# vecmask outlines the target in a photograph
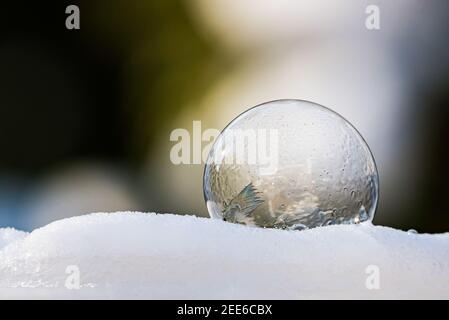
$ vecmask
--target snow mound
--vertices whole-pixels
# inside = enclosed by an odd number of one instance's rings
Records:
[[[12,228],[0,228],[0,250],[7,245],[17,240],[23,239],[28,233],[21,231],[16,230]]]
[[[11,229],[0,229],[0,298],[99,298],[239,299],[356,298],[400,298],[449,298],[449,234],[413,234],[385,227],[368,224],[331,226],[303,231],[290,231],[254,228],[199,217],[148,213],[119,212],[115,213],[98,213],[56,221],[28,234]]]

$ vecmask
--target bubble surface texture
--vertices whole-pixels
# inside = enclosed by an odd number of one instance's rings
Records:
[[[378,192],[378,175],[374,159],[366,143],[356,129],[346,120],[338,114],[325,107],[311,102],[299,100],[278,100],[261,104],[246,111],[233,120],[220,134],[212,147],[207,160],[203,178],[205,199],[208,211],[211,217],[235,223],[263,227],[299,230],[328,225],[358,223],[372,220],[377,206]]]

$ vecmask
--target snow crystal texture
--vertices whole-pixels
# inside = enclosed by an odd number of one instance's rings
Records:
[[[370,224],[330,226],[303,231],[289,231],[248,227],[204,218],[166,214],[119,212],[115,213],[98,213],[56,221],[29,234],[9,228],[0,230],[0,298],[48,299],[52,298],[65,299],[79,298],[88,299],[150,299],[302,299],[315,298],[396,299],[425,298],[449,299],[449,234],[414,234]],[[72,283],[79,283],[79,288]]]

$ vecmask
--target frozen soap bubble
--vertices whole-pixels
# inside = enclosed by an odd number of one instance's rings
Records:
[[[210,216],[230,222],[255,226],[298,230],[334,224],[348,224],[372,220],[376,209],[378,196],[378,175],[373,157],[366,143],[354,127],[342,117],[329,109],[314,103],[300,100],[279,100],[262,104],[248,110],[237,117],[224,129],[215,142],[209,154],[204,173],[204,196]]]

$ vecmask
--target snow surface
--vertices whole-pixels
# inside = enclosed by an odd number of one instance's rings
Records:
[[[27,236],[28,233],[10,228],[0,228],[0,250],[7,245],[12,242],[22,239]]]
[[[199,217],[148,213],[118,212],[114,213],[98,213],[56,221],[28,234],[8,228],[0,230],[0,298],[45,298],[93,298],[224,299],[249,298],[253,299],[348,298],[387,298],[449,298],[449,234],[413,234],[385,227],[368,224],[331,226],[303,231],[290,231],[254,228]],[[79,270],[81,288],[66,287],[68,279],[73,276],[73,266]],[[378,270],[380,289],[368,289],[367,282],[372,283],[373,270]]]

